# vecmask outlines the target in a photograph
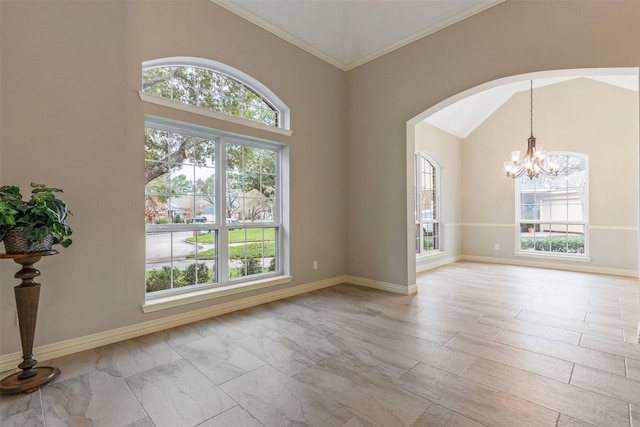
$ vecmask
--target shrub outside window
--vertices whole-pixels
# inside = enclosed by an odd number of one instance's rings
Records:
[[[416,195],[416,251],[417,255],[430,253],[440,251],[441,245],[440,212],[439,168],[434,160],[424,153],[416,153],[416,177],[415,181]]]
[[[542,176],[532,179],[524,176],[516,180],[516,196],[517,248],[520,253],[537,253],[586,257],[588,252],[588,159],[586,155],[575,153],[549,153],[548,157],[561,166],[558,176]]]

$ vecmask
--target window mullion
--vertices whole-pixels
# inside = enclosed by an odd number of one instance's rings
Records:
[[[219,282],[226,282],[229,277],[228,230],[226,226],[226,202],[227,198],[226,171],[226,150],[227,138],[220,138],[216,147],[216,171],[218,179],[216,179],[216,215],[219,226],[218,239],[218,247],[217,251],[218,257],[218,266]]]

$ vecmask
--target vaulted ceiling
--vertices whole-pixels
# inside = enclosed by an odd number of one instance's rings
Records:
[[[506,0],[211,0],[216,3],[334,65],[345,70],[350,69],[487,9]]]
[[[339,68],[347,71],[412,42],[501,3],[506,0],[211,0],[221,6]],[[529,88],[529,79],[525,81],[513,81],[483,90],[477,90],[471,95],[462,97],[433,113],[425,120],[433,125],[461,138],[466,137],[515,93]],[[534,88],[578,77],[587,77],[632,90],[638,91],[638,68],[618,74],[577,71],[573,74],[564,72],[542,78],[535,77]]]

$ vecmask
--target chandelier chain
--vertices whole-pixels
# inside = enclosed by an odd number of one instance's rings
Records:
[[[533,135],[533,80],[531,80],[530,83],[530,133],[532,137]]]

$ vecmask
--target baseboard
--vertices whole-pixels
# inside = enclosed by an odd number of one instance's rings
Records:
[[[502,264],[523,266],[544,268],[569,271],[610,275],[630,277],[638,277],[638,270],[633,270],[591,266],[587,265],[579,264],[544,262],[522,259],[511,259],[479,256],[467,255],[461,255],[460,260]]]
[[[350,277],[345,275],[320,281],[304,284],[269,292],[256,296],[242,298],[234,301],[184,313],[90,335],[36,347],[33,351],[34,356],[37,360],[45,361],[129,339],[202,320],[235,311],[298,295],[348,282]],[[0,372],[14,369],[22,360],[21,351],[0,356]]]
[[[416,259],[416,272],[418,273],[426,271],[445,265],[454,263],[463,259],[463,256],[454,256],[445,258],[435,257],[433,258],[429,257],[421,259]]]
[[[352,276],[347,276],[346,282],[354,285],[376,289],[399,294],[406,295],[412,295],[417,293],[417,285],[413,284],[408,286],[401,285],[369,279]]]

